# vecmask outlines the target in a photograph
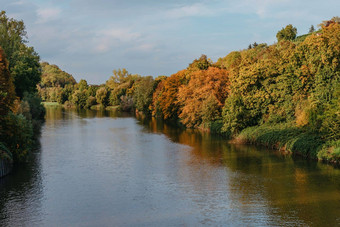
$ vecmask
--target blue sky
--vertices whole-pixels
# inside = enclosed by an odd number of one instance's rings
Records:
[[[9,17],[24,20],[28,34],[29,45],[34,47],[39,54],[42,60],[59,66],[65,71],[72,74],[78,82],[82,77],[90,83],[98,84],[103,83],[111,76],[113,69],[126,68],[130,73],[155,76],[162,75],[170,75],[184,68],[201,54],[205,54],[214,61],[234,50],[245,49],[252,42],[273,44],[276,39],[276,33],[283,27],[292,23],[298,30],[298,35],[307,33],[311,25],[317,26],[320,22],[339,15],[340,5],[340,0],[326,0],[322,1],[304,0],[214,0],[207,1],[179,0],[166,1],[156,0],[0,0],[0,10],[5,10]]]

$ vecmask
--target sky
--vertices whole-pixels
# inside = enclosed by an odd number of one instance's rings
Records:
[[[165,1],[159,0],[0,0],[0,10],[5,10],[8,17],[24,21],[28,36],[28,45],[33,46],[43,61],[58,65],[61,69],[73,75],[76,80],[85,79],[91,84],[101,84],[110,78],[114,69],[125,68],[131,73],[146,76],[170,75],[186,67],[195,59],[204,54],[215,62],[218,58],[223,57],[232,51],[245,49],[253,42],[272,44],[276,41],[276,33],[290,23],[298,29],[298,36],[307,33],[311,25],[315,27],[324,20],[330,19],[334,16],[339,16],[340,0],[200,0],[169,0]]]

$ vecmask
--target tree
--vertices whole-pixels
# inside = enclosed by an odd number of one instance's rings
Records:
[[[290,24],[288,25],[284,28],[283,28],[278,32],[276,36],[278,41],[278,42],[282,40],[294,40],[296,37],[297,33],[297,29]]]
[[[178,93],[178,101],[181,107],[179,116],[182,123],[188,127],[199,127],[203,123],[210,123],[221,116],[221,110],[224,104],[224,102],[229,92],[229,80],[228,71],[214,67],[210,67],[206,70],[195,71],[191,74],[189,84],[180,86]]]
[[[331,24],[335,23],[340,24],[340,17],[336,16],[334,17],[331,18],[333,19],[324,21],[323,22],[318,25],[318,26],[322,28],[323,26],[326,27],[327,27]]]
[[[106,88],[104,87],[102,87],[98,89],[96,93],[96,99],[97,103],[105,107],[106,106],[108,105],[108,92]]]
[[[22,99],[24,92],[36,92],[36,84],[40,81],[41,71],[39,62],[39,58],[38,54],[34,51],[33,47],[29,47],[24,44],[27,43],[25,27],[23,21],[18,21],[7,17],[5,11],[1,11],[0,16],[0,45],[3,49],[9,62],[9,70],[14,79],[15,90],[17,95]]]
[[[76,90],[73,94],[72,96],[72,100],[73,104],[74,104],[79,108],[83,108],[85,107],[87,103],[86,102],[88,98],[88,97],[85,91]]]
[[[82,91],[87,90],[88,86],[88,84],[86,80],[82,79],[81,79],[77,85],[79,90]]]
[[[113,73],[114,75],[110,77],[108,81],[106,82],[106,86],[110,88],[111,89],[113,89],[120,84],[126,82],[131,76],[131,75],[124,67],[123,69],[113,70]]]
[[[311,33],[315,32],[315,29],[313,25],[312,24],[309,30],[309,33]]]
[[[41,78],[41,70],[39,62],[40,58],[36,52],[34,51],[33,47],[28,47],[22,44],[18,50],[13,55],[12,61],[14,64],[10,70],[12,75],[14,79],[14,83],[17,96],[23,99],[24,92],[33,93],[37,91],[36,85],[40,82]]]
[[[133,98],[134,104],[138,111],[142,111],[145,115],[150,113],[150,108],[149,108],[152,102],[152,95],[154,90],[155,80],[151,77],[153,76],[146,76],[148,77],[143,77],[139,80],[135,82]]]
[[[210,59],[208,59],[206,55],[202,54],[200,58],[199,59],[195,59],[191,64],[189,64],[188,70],[205,70],[209,68],[212,64]]]
[[[8,68],[8,62],[5,56],[4,52],[0,46],[0,120],[2,119],[1,118],[7,115],[13,104],[15,97],[14,87],[11,75],[10,74]]]
[[[165,120],[170,119],[174,119],[178,118],[180,106],[178,102],[177,96],[179,87],[186,82],[186,78],[188,74],[188,70],[182,70],[161,81],[158,85],[153,95],[152,108],[151,106],[152,111],[152,115],[157,116],[162,116]]]

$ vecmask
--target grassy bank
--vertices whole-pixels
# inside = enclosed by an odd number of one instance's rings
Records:
[[[308,158],[320,160],[340,164],[340,141],[325,141],[317,134],[312,133],[288,124],[278,124],[276,125],[265,125],[250,127],[243,130],[233,141],[237,143],[245,143],[265,146],[272,149],[276,149],[288,152],[294,154],[298,154]]]
[[[61,105],[57,102],[43,102],[41,103],[45,106],[58,106]]]

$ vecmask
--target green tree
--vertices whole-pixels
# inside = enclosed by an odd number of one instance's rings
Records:
[[[191,64],[189,64],[188,70],[205,70],[209,68],[212,64],[211,60],[207,58],[207,56],[203,54],[202,54],[200,58],[199,59],[195,59]]]
[[[13,104],[13,102],[15,98],[14,86],[12,80],[12,78],[8,69],[8,63],[4,53],[1,47],[0,48],[0,120],[2,119],[1,118],[7,115],[7,114],[10,110]]]
[[[283,28],[278,32],[276,36],[278,41],[278,42],[282,40],[293,40],[295,39],[297,34],[297,29],[290,24],[288,25],[284,28]]]
[[[86,91],[83,91],[77,90],[73,93],[72,98],[73,105],[74,104],[79,108],[84,108],[86,106],[86,102],[88,98],[88,95],[87,97]]]
[[[102,87],[98,89],[96,93],[96,99],[97,103],[105,107],[108,105],[109,98],[109,94],[106,88],[104,87]]]
[[[155,88],[155,80],[151,77],[153,76],[146,76],[148,77],[143,77],[139,80],[135,82],[134,89],[133,99],[134,103],[135,106],[138,111],[142,111],[145,114],[150,114],[150,106],[152,102],[152,98],[153,92]]]
[[[88,88],[88,84],[86,80],[82,79],[81,79],[77,85],[78,89],[81,91],[83,91],[87,89]]]
[[[1,11],[0,16],[0,45],[4,49],[6,56],[9,61],[9,70],[14,79],[15,90],[17,95],[22,99],[24,92],[36,92],[36,84],[40,81],[41,73],[38,54],[34,51],[33,47],[28,47],[24,44],[27,43],[25,27],[23,21],[18,21],[7,17],[5,11]]]
[[[315,29],[313,25],[312,24],[309,30],[309,33],[311,33],[315,32]]]

